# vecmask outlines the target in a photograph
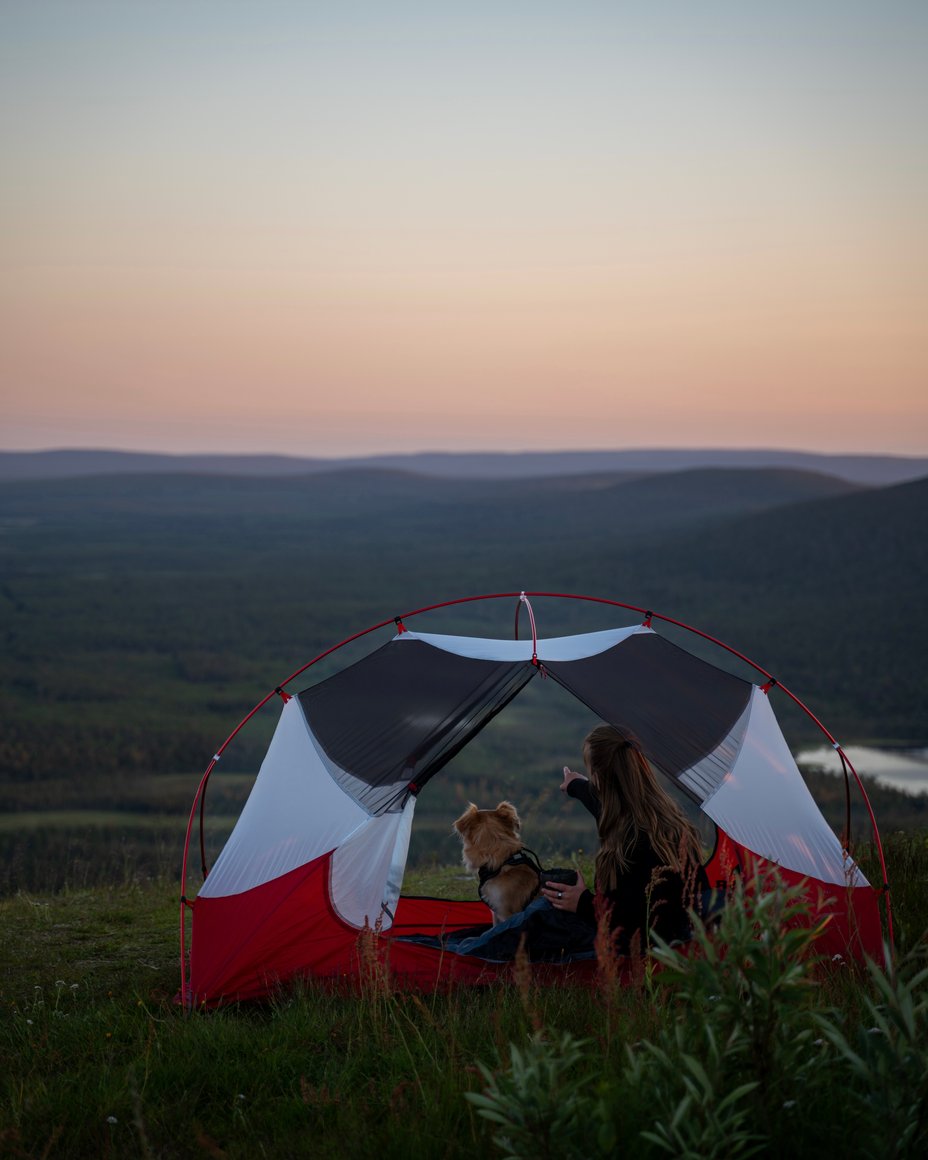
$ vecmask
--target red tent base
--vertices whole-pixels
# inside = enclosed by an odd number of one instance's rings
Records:
[[[319,981],[335,987],[362,991],[368,987],[432,991],[456,985],[479,986],[512,981],[519,966],[511,962],[495,963],[401,940],[403,935],[437,935],[492,922],[491,911],[481,902],[403,896],[389,931],[361,930],[344,922],[332,908],[328,886],[331,855],[327,855],[242,895],[195,900],[188,1003],[194,1007],[212,1007],[224,1003],[265,997],[296,980]],[[825,923],[814,947],[820,956],[844,961],[879,957],[883,946],[877,892],[871,887],[845,888],[806,879],[759,859],[720,831],[718,845],[706,868],[712,886],[724,885],[740,874],[750,890],[755,883],[762,889],[775,876],[788,885],[804,884],[808,905],[802,921]],[[531,977],[539,985],[574,983],[590,985],[597,979],[598,964],[594,959],[560,964],[531,964]],[[641,977],[642,959],[622,959],[617,964],[619,982],[630,983]]]
[[[810,925],[824,923],[823,928],[815,941],[815,951],[820,956],[838,961],[847,960],[862,961],[866,958],[877,960],[882,957],[883,937],[879,906],[879,893],[871,886],[843,886],[807,878],[754,855],[719,828],[716,849],[705,868],[711,887],[725,891],[735,875],[741,877],[748,891],[769,888],[769,884],[779,881],[789,887],[802,886],[806,904],[802,920]]]

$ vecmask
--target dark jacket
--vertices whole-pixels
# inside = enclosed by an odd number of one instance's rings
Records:
[[[703,892],[708,890],[708,881],[701,865],[695,864],[684,874],[666,867],[655,851],[647,834],[641,832],[628,854],[628,867],[620,873],[615,890],[598,894],[600,905],[610,906],[610,925],[616,937],[616,949],[625,954],[637,944],[641,951],[646,950],[648,941],[642,932],[653,932],[667,941],[684,940],[690,937],[690,923],[687,911],[701,903]],[[598,819],[600,804],[587,780],[575,779],[567,788],[568,794],[580,801]],[[576,915],[591,925],[596,925],[596,902],[591,891],[585,890],[580,898]]]

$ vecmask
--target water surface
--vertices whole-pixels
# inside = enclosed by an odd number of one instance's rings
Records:
[[[844,748],[848,758],[859,774],[873,776],[882,784],[910,793],[928,792],[928,748],[904,749],[884,749],[850,745]],[[803,749],[796,756],[797,762],[804,765],[820,767],[828,772],[840,774],[842,768],[840,759],[835,751],[828,745]]]

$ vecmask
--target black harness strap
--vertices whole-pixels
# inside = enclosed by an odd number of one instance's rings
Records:
[[[492,869],[485,865],[478,869],[479,888],[482,889],[485,883],[499,875],[505,866],[529,865],[536,873],[540,879],[543,873],[543,869],[536,854],[527,847],[523,847],[504,861],[499,867]]]

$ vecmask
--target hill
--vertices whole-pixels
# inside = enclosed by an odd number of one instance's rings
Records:
[[[683,602],[704,612],[707,627],[727,639],[739,639],[748,652],[812,698],[845,737],[852,734],[920,741],[928,734],[928,689],[922,660],[928,653],[928,615],[923,601],[928,570],[928,478],[893,487],[795,504],[734,520],[655,550],[651,561],[658,572],[655,600],[687,594]]]
[[[478,592],[533,590],[588,592],[667,612],[733,641],[838,720],[845,740],[925,738],[924,622],[916,595],[925,584],[924,483],[864,491],[836,479],[789,471],[696,471],[633,479],[604,473],[554,479],[500,481],[428,479],[406,472],[365,469],[295,477],[129,476],[0,484],[0,687],[7,709],[0,733],[0,769],[8,780],[200,769],[218,742],[263,692],[344,635],[422,604]],[[549,718],[530,704],[492,738],[473,764],[524,769],[544,759],[577,729],[566,708]],[[513,607],[493,603],[430,615],[423,629],[509,635]],[[538,602],[542,633],[599,628],[629,616],[590,606]],[[244,769],[260,750],[260,737],[242,759]]]
[[[928,475],[928,458],[885,455],[831,455],[779,449],[661,449],[469,453],[437,452],[334,458],[270,455],[173,454],[74,448],[26,452],[0,451],[0,480],[75,478],[88,475],[161,474],[186,473],[280,477],[355,468],[400,470],[442,478],[505,479],[604,473],[651,474],[711,467],[731,469],[781,468],[822,473],[864,485],[887,485]]]

